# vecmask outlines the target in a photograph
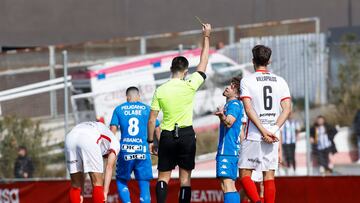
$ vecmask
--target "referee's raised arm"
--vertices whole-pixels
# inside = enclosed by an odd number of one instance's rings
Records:
[[[187,59],[182,56],[178,56],[173,59],[170,67],[171,73],[171,79],[156,89],[152,100],[150,117],[148,123],[148,136],[149,150],[154,154],[158,154],[158,181],[156,187],[157,203],[165,203],[167,194],[167,185],[170,179],[172,170],[179,165],[180,189],[179,203],[190,203],[191,197],[191,187],[190,185],[191,173],[195,166],[196,141],[195,136],[195,132],[192,126],[194,100],[196,92],[206,79],[205,73],[209,56],[209,43],[211,28],[211,24],[203,24],[203,45],[200,58],[200,62],[197,68],[197,71],[193,73],[186,79],[189,63]],[[158,152],[154,149],[153,141],[154,137],[153,133],[155,128],[156,118],[161,110],[163,113],[163,119],[161,125],[161,133]]]
[[[200,62],[197,68],[197,71],[205,73],[207,67],[209,55],[210,39],[211,25],[209,24],[204,24],[203,27],[203,45],[200,58]]]

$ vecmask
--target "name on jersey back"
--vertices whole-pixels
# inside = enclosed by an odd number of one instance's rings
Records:
[[[130,116],[128,115],[138,115],[138,116],[142,115],[142,110],[146,110],[146,107],[143,105],[137,105],[133,104],[135,105],[126,105],[121,107],[121,111],[122,109],[124,113],[124,115]]]
[[[269,76],[265,75],[266,76],[260,76],[256,77],[256,80],[259,81],[264,81],[277,82],[277,78],[273,76]]]

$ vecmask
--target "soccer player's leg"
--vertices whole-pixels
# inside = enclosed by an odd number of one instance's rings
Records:
[[[83,161],[84,173],[89,173],[93,188],[92,194],[92,198],[94,203],[101,203],[105,201],[103,183],[104,182],[103,175],[104,172],[103,159],[100,147],[95,143],[97,142],[92,142],[92,140],[84,140],[78,145],[80,145],[82,157]]]
[[[251,201],[257,203],[261,202],[256,186],[253,180],[251,179],[252,171],[256,169],[261,171],[261,146],[260,141],[244,140],[241,144],[241,149],[239,163],[239,170],[241,181],[241,183],[244,189],[246,194]]]
[[[72,138],[77,134],[71,134],[71,133],[67,135],[65,142],[65,154],[67,170],[69,171],[71,180],[71,187],[69,193],[69,198],[71,203],[80,203],[82,198],[81,194],[81,190],[84,184],[84,170],[82,156],[81,151],[78,147],[77,144],[76,139]]]
[[[136,160],[135,166],[134,167],[134,171],[135,177],[138,182],[140,190],[140,202],[145,203],[151,203],[150,186],[149,180],[153,179],[152,169],[151,156],[150,154],[146,154],[146,159],[144,160]]]
[[[278,150],[279,144],[278,142],[270,144],[265,142],[261,142],[261,147],[263,155],[262,164],[264,178],[264,196],[265,202],[271,203],[275,203],[276,190],[275,183],[274,178],[275,180],[275,172],[278,168]]]
[[[224,192],[224,203],[239,202],[240,202],[240,196],[235,186],[235,181],[237,178],[237,169],[238,157],[234,156],[235,157],[229,156],[217,156],[216,161],[216,177],[220,179],[223,192]]]
[[[131,174],[133,170],[135,161],[133,160],[125,161],[123,155],[120,154],[118,157],[116,171],[116,180],[118,192],[120,198],[123,203],[129,203],[131,202],[129,189],[127,184],[128,182],[131,178]]]
[[[83,187],[84,183],[84,173],[82,172],[78,172],[76,173],[70,174],[71,182],[71,188],[69,193],[70,203],[80,203],[81,201],[81,188]]]

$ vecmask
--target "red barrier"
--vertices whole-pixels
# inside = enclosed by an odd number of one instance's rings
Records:
[[[277,193],[277,203],[302,203],[306,202],[313,203],[317,203],[360,202],[360,176],[352,176],[344,177],[281,177],[276,179]],[[65,180],[59,181],[37,181],[0,183],[0,203],[39,203],[64,203],[68,202],[68,191],[70,186],[70,182]],[[199,202],[218,203],[223,201],[223,195],[220,188],[218,180],[211,178],[192,179],[192,202]],[[168,202],[177,202],[178,197],[179,185],[178,180],[172,180],[169,184]],[[132,202],[139,202],[139,190],[135,181],[130,181],[129,186],[131,193]],[[111,185],[110,193],[108,197],[108,202],[113,203],[119,202],[117,195],[115,180]],[[85,199],[84,203],[91,203],[91,185],[88,180],[85,185]],[[151,185],[152,202],[155,202],[155,186],[156,182],[152,180]]]

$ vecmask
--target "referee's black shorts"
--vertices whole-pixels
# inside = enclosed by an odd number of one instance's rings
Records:
[[[192,126],[188,126],[190,127],[180,128],[178,132],[179,136],[178,138],[174,138],[174,132],[170,131],[162,130],[159,144],[158,157],[158,171],[169,171],[174,169],[177,165],[181,168],[186,170],[190,170],[194,169],[195,165],[196,142],[195,133]]]

